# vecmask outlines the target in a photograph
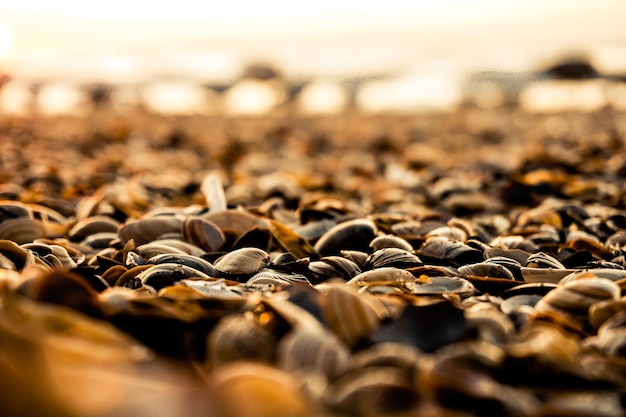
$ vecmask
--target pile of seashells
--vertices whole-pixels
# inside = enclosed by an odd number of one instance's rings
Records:
[[[285,134],[284,120],[238,121],[240,150],[223,144],[218,160],[194,171],[195,161],[165,164],[168,150],[175,154],[195,139],[168,137],[171,143],[160,150],[128,134],[101,148],[107,160],[86,157],[74,167],[62,163],[52,171],[53,157],[3,160],[0,213],[0,405],[4,415],[79,416],[410,416],[623,416],[626,412],[626,219],[624,137],[597,120],[588,115],[565,120],[573,125],[583,118],[594,133],[573,146],[578,130],[545,139],[497,136],[516,129],[497,131],[474,128],[480,115],[468,112],[452,116],[350,120],[377,131],[375,138],[349,144],[361,131],[330,128],[326,137],[298,134],[308,124],[325,127],[338,120],[305,120]],[[39,135],[18,124],[2,125],[4,155],[19,155]],[[421,136],[414,131],[430,123],[453,137],[464,128],[466,143],[446,155],[445,143]],[[132,147],[148,159],[137,164],[163,163],[163,170],[149,170],[120,159],[111,148],[131,153]],[[269,152],[276,147],[293,155],[268,160],[258,148],[267,138]],[[531,116],[509,115],[523,132]],[[45,126],[73,126],[74,120],[39,121]],[[493,154],[520,149],[517,162]],[[105,131],[110,139],[124,121],[115,121]],[[256,132],[259,145],[246,142]],[[8,173],[22,162],[23,170]],[[537,152],[537,143],[550,145]]]

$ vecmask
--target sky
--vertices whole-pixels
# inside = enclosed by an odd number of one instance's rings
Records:
[[[509,69],[568,50],[596,51],[610,65],[622,65],[611,61],[626,45],[626,3],[622,0],[530,0],[520,1],[486,0],[416,0],[356,1],[322,0],[303,2],[272,0],[257,1],[239,0],[200,2],[194,0],[158,1],[109,0],[105,2],[90,2],[70,0],[0,0],[0,68],[16,68],[25,73],[62,72],[98,59],[98,65],[127,66],[158,62],[169,70],[198,65],[228,68],[224,57],[276,59],[293,70],[331,72],[340,68],[361,68],[365,71],[386,71],[393,67],[410,68],[422,59],[437,62],[454,61],[471,65],[500,66]],[[185,54],[199,56],[198,51],[205,57],[203,62],[186,60]],[[168,60],[148,60],[156,56],[167,56]]]

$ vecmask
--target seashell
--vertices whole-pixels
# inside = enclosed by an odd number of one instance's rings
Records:
[[[429,265],[417,266],[419,267],[407,268],[406,270],[412,273],[416,277],[420,277],[424,276],[431,277],[445,276],[456,277],[460,276],[456,268],[449,266]]]
[[[409,242],[402,238],[394,235],[383,235],[375,238],[370,242],[369,246],[372,250],[376,251],[385,248],[397,248],[409,251],[413,250],[412,246]]]
[[[317,240],[332,228],[337,225],[337,221],[329,219],[321,219],[319,220],[313,221],[293,228],[294,233],[302,237],[308,241],[308,242],[312,242]]]
[[[423,263],[418,256],[404,249],[389,247],[387,248],[379,249],[372,253],[366,260],[365,269],[373,269],[387,267],[393,267],[403,269],[418,267],[423,265]]]
[[[316,408],[306,395],[299,388],[301,381],[294,376],[286,372],[264,364],[243,361],[239,361],[220,366],[211,373],[209,381],[209,399],[211,406],[211,412],[219,416],[243,416],[274,417],[278,415],[297,417],[312,417],[318,415]]]
[[[270,285],[276,288],[281,288],[285,286],[297,283],[310,285],[309,280],[304,275],[295,273],[289,273],[278,271],[272,269],[264,268],[259,271],[251,277],[250,277],[246,283],[247,286],[254,285]]]
[[[221,178],[220,172],[209,172],[203,179],[200,186],[200,190],[204,196],[208,207],[209,207],[211,212],[219,212],[227,209],[227,202]]]
[[[211,370],[220,365],[228,362],[246,360],[270,363],[274,357],[277,346],[277,341],[274,335],[250,316],[239,314],[234,314],[222,317],[209,334],[206,341],[207,349],[207,364]]]
[[[17,271],[17,269],[14,263],[7,257],[1,253],[0,254],[0,269]]]
[[[312,281],[315,284],[328,281],[334,278],[348,280],[360,273],[361,271],[355,263],[341,256],[326,256],[317,261],[311,261],[308,266]]]
[[[611,248],[615,247],[619,248],[623,248],[626,244],[626,231],[624,230],[619,230],[609,236],[605,241],[605,243],[606,247]]]
[[[564,277],[559,283],[565,283],[579,279],[583,278],[592,277],[603,278],[611,280],[616,282],[626,278],[626,270],[615,269],[609,268],[597,268],[589,270],[577,271],[572,272]]]
[[[598,329],[597,336],[594,338],[590,338],[585,341],[585,345],[599,350],[606,354],[616,357],[623,358],[623,354],[626,349],[626,312],[622,310],[603,323]]]
[[[225,247],[236,249],[247,247],[255,247],[266,251],[270,250],[273,243],[273,238],[269,230],[265,227],[255,226],[244,233],[237,238],[231,233],[230,235],[226,232],[227,242]]]
[[[97,215],[82,219],[77,222],[68,230],[67,235],[72,242],[80,242],[95,234],[102,233],[112,233],[117,234],[120,224],[118,221],[110,217],[102,215]]]
[[[147,263],[156,265],[165,263],[172,264],[181,264],[195,269],[211,277],[216,277],[218,273],[215,267],[210,263],[202,258],[186,254],[172,254],[169,253],[163,254],[156,255],[148,259]]]
[[[310,263],[310,259],[308,258],[295,259],[295,257],[287,252],[279,254],[274,253],[270,255],[271,259],[270,264],[268,267],[274,270],[280,271],[288,273],[296,273],[303,274],[309,276],[309,271],[308,267]]]
[[[589,322],[594,330],[598,331],[601,325],[617,314],[626,311],[626,301],[622,298],[618,300],[611,299],[598,302],[590,306],[589,311]]]
[[[626,231],[626,214],[622,213],[616,213],[605,217],[604,224],[610,229],[616,231]]]
[[[229,209],[227,210],[210,212],[201,216],[201,218],[210,222],[215,225],[226,235],[230,234],[234,237],[233,242],[241,236],[253,228],[261,226],[263,222],[261,219],[250,213],[242,210],[234,209]]]
[[[352,355],[348,366],[350,370],[362,369],[368,367],[394,367],[405,371],[407,376],[413,375],[418,361],[423,354],[418,349],[411,345],[389,342],[381,342],[359,351]]]
[[[499,382],[484,370],[461,359],[452,358],[448,359],[440,359],[436,357],[420,359],[419,367],[415,380],[416,389],[425,396],[427,400],[441,404],[452,416],[465,409],[470,404],[473,415],[490,415],[525,416],[533,415],[534,411],[539,407],[539,401],[529,392]]]
[[[118,230],[118,234],[122,244],[126,244],[130,239],[134,240],[136,245],[140,246],[158,239],[161,236],[170,233],[180,233],[181,229],[182,221],[179,217],[168,215],[157,215],[152,217],[148,217],[138,220],[128,222],[122,225]]]
[[[497,256],[495,257],[489,257],[485,259],[485,262],[496,264],[504,267],[509,270],[512,274],[514,279],[519,281],[523,281],[523,277],[521,273],[522,264],[516,260],[509,257],[501,256]]]
[[[461,242],[443,237],[431,237],[426,240],[418,250],[416,250],[416,254],[426,263],[444,264],[457,266],[475,262],[479,262],[483,260],[483,255],[481,251],[471,247]]]
[[[624,415],[624,410],[619,393],[608,390],[600,389],[590,392],[564,391],[552,393],[544,400],[542,405],[539,409],[539,415],[566,416],[583,416],[606,417],[615,417]],[[596,369],[603,371],[602,366],[595,366]],[[607,378],[598,378],[601,380],[607,380]]]
[[[143,285],[152,287],[158,291],[167,286],[173,285],[180,280],[194,277],[203,278],[209,278],[209,276],[191,267],[182,264],[174,263],[162,263],[157,265],[154,265],[140,272],[136,277]]]
[[[539,248],[537,244],[527,239],[523,236],[515,234],[517,235],[505,235],[499,236],[493,239],[489,244],[491,246],[495,248],[508,249],[516,249],[528,253],[533,253],[538,252]],[[494,256],[494,254],[489,254],[489,256]],[[516,258],[517,260],[522,261],[520,259]]]
[[[320,301],[324,322],[339,338],[352,347],[369,336],[380,324],[386,313],[379,301],[369,294],[358,294],[348,287],[324,284],[315,287],[322,293]]]
[[[22,244],[32,242],[37,239],[42,238],[46,236],[46,231],[42,222],[34,219],[23,217],[10,219],[5,220],[0,223],[0,239],[4,239],[13,241],[19,244]]]
[[[494,247],[490,247],[492,248],[485,249],[484,253],[485,259],[498,258],[507,258],[513,260],[521,265],[525,265],[529,256],[532,254],[520,249],[513,249]]]
[[[523,295],[527,294],[532,295],[538,295],[543,296],[557,287],[557,284],[553,283],[535,282],[537,283],[531,283],[521,284],[514,287],[510,289],[504,291],[499,295],[504,299],[518,295]]]
[[[340,253],[341,256],[353,262],[357,265],[360,270],[364,270],[367,259],[369,255],[368,253],[362,251],[350,250],[341,250]]]
[[[458,272],[465,275],[472,276],[485,277],[500,278],[514,280],[514,277],[512,272],[504,266],[494,262],[487,261],[477,263],[464,265],[458,268]]]
[[[144,265],[148,264],[148,261],[145,259],[140,255],[134,252],[129,252],[126,254],[126,258],[124,262],[124,265],[131,268],[135,266]]]
[[[515,333],[515,326],[511,319],[496,306],[489,303],[477,303],[465,310],[466,328],[469,334],[475,335],[477,340],[484,341],[491,344],[502,345],[508,342]]]
[[[426,234],[426,238],[433,237],[442,237],[462,242],[467,241],[468,235],[463,229],[453,226],[442,226],[434,229],[430,231]]]
[[[213,252],[217,251],[223,246],[226,241],[226,238],[218,226],[211,222],[201,217],[189,217],[184,219],[181,225],[181,229],[184,240],[207,252]]]
[[[500,303],[500,307],[501,311],[512,319],[518,329],[520,328],[528,323],[534,313],[534,307],[539,300],[543,297],[543,295],[533,294],[522,294],[518,295],[514,295],[507,298]]]
[[[117,281],[121,276],[123,274],[128,270],[125,266],[121,265],[115,265],[105,271],[101,276],[103,280],[109,284],[109,286],[114,286]]]
[[[268,266],[270,261],[270,257],[268,253],[260,249],[251,247],[249,248],[245,248],[237,249],[226,254],[217,259],[214,263],[215,268],[220,272],[229,276],[249,276]]]
[[[617,300],[620,296],[620,290],[615,282],[604,278],[590,277],[573,280],[558,286],[547,294],[536,304],[535,309],[538,313],[547,314],[554,314],[582,327],[586,326],[589,308],[596,303],[607,300]]]
[[[413,387],[412,381],[403,370],[393,367],[378,366],[354,370],[342,376],[331,386],[324,398],[324,403],[333,410],[339,413],[347,415],[393,415],[401,413],[409,413],[416,410],[420,397]]]
[[[561,262],[560,262],[555,258],[543,252],[539,252],[528,256],[525,267],[530,268],[544,268],[561,269],[565,269]]]
[[[141,257],[145,259],[149,259],[158,255],[169,254],[171,255],[176,254],[183,255],[188,253],[180,249],[170,245],[165,244],[160,241],[154,241],[139,246],[135,249],[136,253]]]
[[[516,381],[541,379],[545,385],[568,378],[570,384],[580,380],[578,361],[580,350],[576,336],[559,327],[546,323],[534,322],[522,329],[518,336],[518,341],[505,345],[506,358],[503,366],[516,371]],[[541,364],[541,366],[529,366],[529,364]]]
[[[406,284],[411,293],[417,295],[433,295],[456,294],[462,297],[467,297],[475,293],[476,289],[471,282],[463,278],[443,276],[434,276],[432,277],[420,277],[419,280]]]
[[[38,302],[54,304],[70,308],[92,317],[97,318],[104,318],[103,310],[99,302],[98,296],[96,292],[80,275],[65,271],[54,271],[37,277],[29,281],[24,281],[16,290],[16,292]]]
[[[118,279],[115,281],[114,286],[121,286],[131,288],[136,288],[141,287],[141,280],[136,278],[140,273],[152,267],[154,265],[138,265],[127,270],[119,275]]]
[[[95,233],[91,235],[80,241],[80,245],[88,247],[95,250],[104,249],[110,246],[118,237],[117,232],[113,233],[107,232],[103,232],[101,233]]]
[[[358,250],[367,251],[369,244],[376,236],[377,229],[375,225],[372,221],[365,219],[355,219],[346,221],[335,226],[325,233],[316,243],[314,247],[315,251],[323,256],[339,254],[341,250]]]
[[[203,294],[206,298],[210,300],[212,305],[215,306],[221,304],[227,305],[229,311],[237,311],[246,304],[246,300],[242,297],[241,293],[235,290],[237,283],[232,281],[227,281],[223,279],[216,279],[212,278],[206,279],[183,279],[175,284],[187,286]]]
[[[384,267],[373,270],[366,271],[355,276],[347,283],[362,286],[370,286],[374,284],[379,285],[385,285],[398,287],[408,292],[413,288],[413,283],[418,280],[413,274],[405,270],[393,267]]]
[[[32,218],[32,209],[27,205],[23,203],[18,201],[6,200],[0,200],[0,223],[1,223],[7,220],[19,218]]]
[[[500,303],[500,308],[504,314],[510,315],[514,313],[517,309],[528,307],[533,308],[536,304],[544,295],[538,294],[517,294],[519,295],[514,295],[507,298]]]
[[[530,225],[548,225],[553,226],[559,229],[563,228],[561,217],[556,210],[551,207],[544,205],[542,205],[535,208],[530,209],[523,212],[517,217],[516,223],[516,227],[520,228],[529,226]]]
[[[501,369],[503,363],[506,355],[504,349],[500,346],[480,340],[461,340],[461,341],[441,347],[436,353],[436,361],[442,361],[459,362],[483,370],[494,370]],[[424,357],[422,355],[416,365],[419,366]]]
[[[296,326],[280,340],[277,350],[277,361],[279,368],[292,373],[298,370],[321,373],[327,378],[332,380],[343,373],[347,367],[350,356],[350,351],[347,345],[333,333],[321,327],[313,329],[305,326]]]
[[[171,247],[188,254],[199,257],[205,254],[203,250],[196,246],[190,243],[184,241],[177,238],[161,238],[145,245],[152,245],[150,244],[159,245],[165,245]],[[140,246],[145,246],[144,244]]]
[[[410,346],[424,352],[432,352],[440,347],[456,341],[462,336],[465,329],[465,319],[463,311],[447,300],[439,300],[425,305],[407,305],[399,317],[391,322],[384,324],[374,331],[370,338],[374,343],[397,343]],[[437,317],[437,320],[432,320],[432,317]]]
[[[578,272],[578,270],[561,268],[553,269],[555,268],[538,268],[522,267],[521,272],[522,276],[526,282],[531,283],[558,283],[562,279],[572,273]]]
[[[401,237],[407,241],[411,241],[417,239],[421,239],[425,233],[423,233],[422,228],[422,222],[418,220],[409,220],[405,221],[396,223],[391,226],[391,232],[395,235]]]
[[[272,220],[268,220],[268,227],[272,235],[280,245],[282,247],[298,259],[310,256],[316,253],[315,249],[311,246],[305,238],[299,235],[294,231],[278,221]]]

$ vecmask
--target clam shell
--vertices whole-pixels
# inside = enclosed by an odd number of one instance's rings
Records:
[[[335,334],[349,346],[353,346],[358,342],[366,338],[379,326],[381,321],[386,313],[382,305],[372,296],[368,294],[358,294],[347,287],[325,284],[322,286],[318,285],[317,287],[322,293],[321,306],[325,323]]]
[[[561,269],[565,269],[562,263],[554,257],[547,254],[543,252],[539,252],[531,255],[527,258],[525,266],[528,268],[544,268]]]
[[[314,247],[315,251],[323,256],[339,254],[341,250],[358,250],[367,251],[370,243],[376,236],[377,229],[375,225],[372,221],[365,219],[355,219],[346,221],[335,226],[326,232],[316,243]]]
[[[393,267],[403,269],[418,267],[424,264],[418,256],[404,249],[392,247],[386,247],[388,248],[379,249],[372,253],[367,259],[365,265],[365,269],[373,269],[387,267]]]
[[[247,280],[246,285],[266,285],[268,284],[274,286],[275,288],[279,288],[296,283],[310,285],[309,281],[303,274],[281,272],[272,269],[264,268],[259,271]]]
[[[217,225],[206,219],[199,217],[189,217],[182,221],[181,228],[183,237],[185,241],[198,247],[207,252],[212,252],[217,251],[223,246],[226,241],[226,239],[223,233]]]
[[[129,240],[133,239],[136,245],[139,246],[156,240],[161,236],[170,233],[180,233],[182,222],[181,218],[175,216],[165,215],[156,215],[158,216],[149,217],[138,220],[128,222],[122,225],[118,232],[119,237],[123,244],[126,244]]]
[[[486,261],[477,263],[464,265],[459,267],[458,271],[460,274],[483,277],[501,278],[506,279],[514,280],[513,274],[510,270],[503,266],[499,264],[492,262]]]
[[[413,250],[412,246],[409,242],[402,238],[394,235],[383,235],[375,238],[370,242],[369,246],[372,250],[376,251],[385,248],[397,248],[409,251]]]
[[[313,417],[318,415],[314,405],[300,389],[301,381],[294,376],[286,372],[264,364],[242,361],[238,361],[221,366],[212,373],[209,382],[209,399],[212,406],[211,412],[219,416],[245,416],[274,417],[278,415],[297,417]]]
[[[301,236],[293,230],[281,223],[275,220],[268,220],[268,227],[272,235],[284,249],[290,253],[297,259],[310,256],[316,254],[315,250],[304,237]]]
[[[234,314],[223,317],[212,330],[207,338],[207,362],[211,369],[227,362],[246,360],[252,360],[260,362],[270,363],[274,357],[277,345],[276,337],[267,329],[252,318],[241,314]]]
[[[350,351],[347,345],[334,334],[322,328],[314,329],[302,326],[297,326],[280,340],[277,351],[277,361],[280,368],[290,372],[299,370],[319,372],[331,380],[342,374],[348,366]]]
[[[251,247],[247,248],[242,248],[234,250],[222,256],[215,261],[214,264],[218,271],[230,275],[252,275],[269,265],[270,260],[270,256],[266,251],[256,248]]]
[[[560,268],[556,269],[552,268],[538,268],[522,267],[521,272],[522,276],[526,282],[533,283],[558,283],[562,279],[567,276],[573,273],[580,272],[576,270]]]
[[[445,264],[457,266],[477,262],[484,260],[482,251],[471,247],[461,242],[444,237],[429,237],[415,253],[426,263]]]
[[[382,325],[371,336],[372,341],[378,343],[397,343],[410,346],[424,352],[431,352],[443,346],[458,340],[462,335],[465,329],[466,320],[463,311],[444,298],[424,305],[407,305],[398,318]],[[438,320],[432,320],[435,316]]]
[[[605,278],[587,277],[567,282],[558,286],[547,294],[536,304],[535,309],[538,313],[555,314],[582,326],[586,326],[589,308],[594,304],[602,301],[619,299],[620,295],[620,288],[615,282]]]
[[[402,269],[391,267],[386,267],[384,268],[380,268],[364,272],[357,275],[348,282],[348,284],[352,284],[360,286],[373,285],[373,284],[394,286],[407,289],[412,288],[411,284],[418,280],[412,273]]]
[[[152,266],[144,270],[135,277],[140,280],[143,285],[151,286],[158,291],[167,286],[173,285],[180,280],[194,277],[203,278],[209,278],[209,276],[191,267],[182,264],[174,263],[164,263]]]
[[[37,239],[42,238],[46,236],[46,231],[42,222],[34,219],[23,217],[18,218],[8,219],[0,222],[0,239],[4,239],[13,241],[19,244],[22,244],[32,242]]]
[[[233,209],[228,210],[218,211],[208,213],[201,216],[201,218],[215,224],[225,235],[231,233],[234,237],[234,241],[251,229],[260,226],[263,222],[261,219],[250,213],[245,211]]]
[[[365,268],[365,264],[369,255],[368,253],[362,251],[350,250],[341,250],[340,253],[341,256],[353,262],[357,265],[359,269],[364,270]]]
[[[138,255],[145,259],[148,259],[159,255],[170,254],[170,255],[177,254],[183,255],[188,253],[180,249],[173,246],[168,245],[159,241],[155,241],[138,246],[135,250]]]
[[[456,277],[438,276],[427,277],[408,284],[407,286],[412,294],[421,295],[433,295],[456,294],[462,297],[466,297],[475,293],[476,289],[472,283],[465,279]]]
[[[419,395],[415,390],[412,382],[403,370],[393,367],[378,366],[355,370],[348,373],[337,380],[327,392],[324,401],[330,408],[343,414],[358,415],[392,415],[414,411],[419,401]]]
[[[172,264],[179,264],[188,266],[197,270],[209,276],[213,277],[218,275],[216,268],[209,262],[201,258],[186,254],[173,254],[167,253],[153,256],[147,260],[147,263],[152,264],[161,264],[165,263]]]
[[[23,218],[32,218],[32,211],[29,206],[23,203],[18,201],[6,200],[0,200],[0,223],[10,219]]]
[[[82,219],[77,222],[71,227],[67,233],[68,236],[71,241],[76,242],[82,241],[95,234],[100,233],[113,233],[117,234],[120,224],[118,221],[110,217],[102,215],[96,215],[98,216],[93,216]]]
[[[334,278],[338,278],[348,280],[360,273],[361,271],[357,264],[344,257],[330,255],[332,256],[326,256],[317,261],[311,261],[308,266],[311,275],[314,283],[326,282]]]

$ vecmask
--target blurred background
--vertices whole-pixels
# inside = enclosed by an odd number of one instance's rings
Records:
[[[596,110],[607,106],[626,110],[626,2],[619,0],[524,1],[468,0],[319,1],[300,4],[280,0],[209,2],[179,0],[175,2],[114,0],[99,2],[23,0],[16,2],[0,1],[0,115],[65,114],[82,115],[104,105],[120,112],[133,108],[165,114],[250,115],[292,111],[315,114],[357,110],[370,112],[441,111],[463,105],[484,107],[521,106],[531,111]]]

